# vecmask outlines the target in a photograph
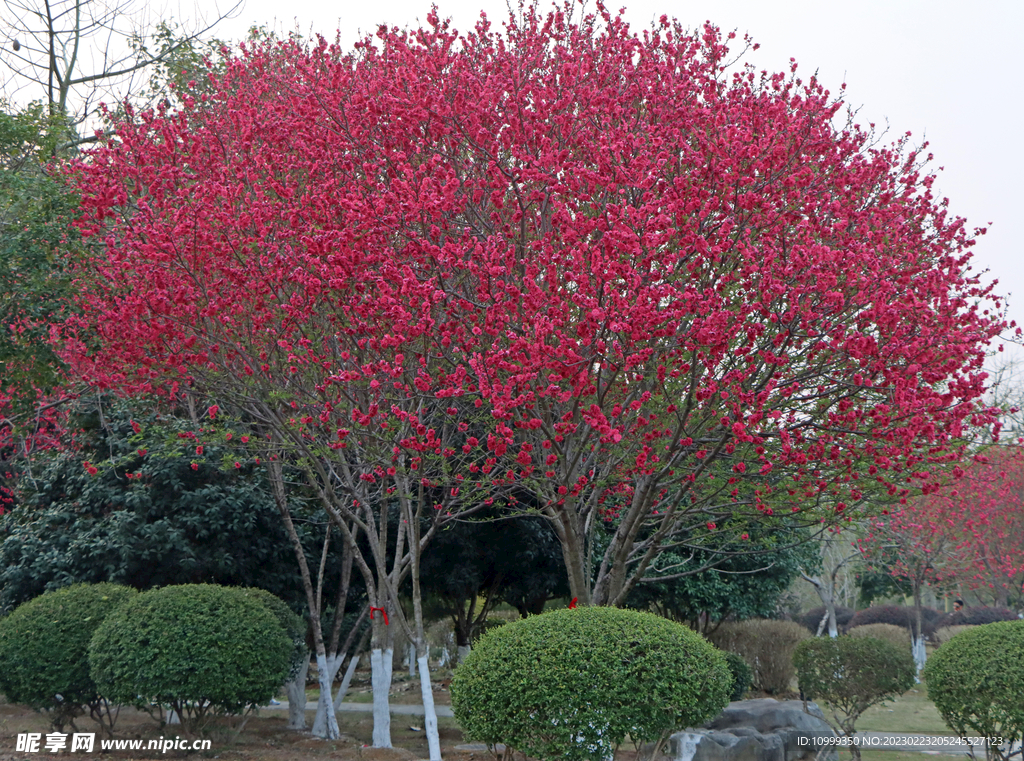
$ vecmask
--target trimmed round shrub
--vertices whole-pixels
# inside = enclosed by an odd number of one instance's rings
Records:
[[[19,606],[8,616],[0,620],[0,690],[11,702],[50,712],[54,726],[59,729],[83,712],[83,705],[98,711],[101,700],[96,684],[90,674],[87,654],[90,641],[97,628],[112,611],[137,593],[133,588],[108,583],[78,584],[44,594]]]
[[[841,730],[851,738],[855,732],[855,721],[867,708],[902,694],[915,685],[916,669],[909,648],[900,648],[888,642],[870,637],[854,637],[846,635],[834,639],[826,637],[807,639],[798,645],[794,654],[794,662],[801,691],[809,699],[822,701],[830,708]],[[855,757],[859,757],[859,750],[856,745],[851,745]]]
[[[486,634],[456,671],[450,688],[454,714],[467,737],[490,744],[500,743],[532,757],[604,761],[627,734],[636,742],[661,741],[672,731],[701,724],[727,706],[732,680],[725,658],[709,643],[684,626],[649,613],[602,607],[557,610],[506,624]]]
[[[1011,621],[1018,620],[1018,616],[1013,610],[1003,607],[988,607],[981,606],[965,608],[942,617],[941,625],[946,627],[983,625],[1003,621]]]
[[[730,701],[738,701],[743,699],[751,685],[753,677],[753,672],[749,665],[740,656],[730,652],[723,652],[725,660],[733,679],[732,691],[730,695]]]
[[[796,621],[804,626],[813,634],[815,634],[821,621],[825,614],[825,606],[819,606],[801,615]],[[838,629],[843,630],[855,614],[854,609],[843,606],[835,606],[835,613]],[[827,633],[827,623],[824,631]]]
[[[883,623],[904,628],[912,632],[915,625],[916,610],[912,607],[889,605],[866,608],[857,612],[848,622],[847,629],[858,627],[870,624]],[[939,611],[929,608],[922,608],[921,620],[922,624],[922,633],[927,637],[931,637],[944,615]]]
[[[1007,743],[1024,741],[1024,621],[1017,620],[973,627],[958,634],[940,647],[927,662],[924,672],[929,697],[946,723],[959,735],[1001,736]],[[990,746],[989,750],[998,758],[1003,758],[1003,750]]]
[[[911,635],[909,630],[903,627],[882,623],[866,624],[848,629],[847,635],[857,637],[871,637],[885,641],[899,648],[909,650],[911,646]]]
[[[760,619],[753,619],[739,622],[726,622],[707,636],[719,649],[740,655],[753,670],[752,686],[755,690],[774,695],[791,692],[791,683],[794,676],[792,657],[798,643],[811,636],[807,629],[794,622]]]
[[[88,652],[92,676],[102,694],[120,703],[145,708],[154,704],[172,706],[189,730],[201,729],[212,714],[243,712],[248,706],[268,703],[285,680],[292,666],[293,643],[270,608],[247,590],[209,585],[180,585],[151,590],[137,596],[113,612],[97,629]]]
[[[285,681],[292,679],[298,674],[305,660],[309,658],[309,651],[306,642],[307,625],[303,618],[290,609],[286,603],[280,598],[268,591],[260,588],[251,587],[242,589],[243,593],[264,604],[273,613],[291,641],[292,645],[290,660],[291,667]]]

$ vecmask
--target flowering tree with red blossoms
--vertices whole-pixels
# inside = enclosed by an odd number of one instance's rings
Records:
[[[918,607],[921,589],[927,584],[970,589],[982,599],[988,598],[995,605],[1020,607],[1024,597],[1024,448],[1018,445],[991,446],[975,456],[965,469],[956,468],[948,480],[932,489],[924,496],[909,501],[897,512],[874,519],[871,533],[861,547],[868,556],[878,553],[885,558],[890,572],[910,582]]]
[[[982,413],[984,347],[1003,327],[1000,302],[968,271],[973,234],[934,197],[925,157],[901,142],[880,147],[870,131],[840,119],[842,104],[815,81],[730,64],[729,40],[709,25],[692,34],[666,18],[639,36],[604,10],[574,22],[571,6],[544,15],[532,6],[498,33],[485,18],[461,35],[432,13],[425,28],[409,32],[384,28],[349,53],[327,43],[267,42],[243,50],[185,100],[181,113],[145,112],[120,127],[80,168],[86,231],[97,246],[81,270],[81,330],[66,352],[80,372],[110,387],[181,389],[193,383],[251,415],[275,446],[304,462],[339,522],[380,497],[437,506],[439,515],[470,508],[493,488],[548,516],[562,543],[573,596],[582,604],[620,604],[665,547],[685,540],[694,525],[723,530],[734,516],[804,513],[813,521],[841,519],[879,487],[898,499],[907,480],[954,455],[965,422]]]

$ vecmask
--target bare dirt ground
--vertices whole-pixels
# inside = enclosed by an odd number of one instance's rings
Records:
[[[392,749],[371,749],[372,714],[340,711],[338,717],[342,738],[329,742],[313,737],[310,733],[286,729],[287,711],[263,708],[249,718],[239,733],[237,717],[225,718],[216,723],[204,737],[210,740],[210,750],[188,752],[181,750],[99,750],[99,728],[87,717],[76,720],[77,732],[97,733],[93,753],[81,752],[49,753],[41,744],[39,753],[17,753],[17,734],[39,733],[44,737],[51,730],[48,716],[23,707],[0,701],[0,761],[8,761],[58,756],[73,758],[96,756],[137,761],[174,758],[217,758],[226,761],[300,761],[306,759],[325,759],[389,761],[403,761],[428,758],[429,754],[420,716],[392,714]],[[142,740],[145,746],[152,740],[187,738],[180,725],[169,725],[161,729],[157,721],[146,713],[123,708],[115,725],[115,740]],[[466,742],[452,717],[439,717],[439,730],[443,756],[448,761],[481,761],[494,758],[486,751],[464,751],[454,748]],[[390,699],[394,705],[420,704],[419,682],[399,671],[395,677]],[[370,702],[369,671],[356,673],[346,699],[352,702]],[[447,687],[451,676],[442,674],[434,686],[435,702],[439,705],[451,705]],[[307,726],[312,726],[314,713],[307,710]],[[314,690],[306,694],[314,701],[317,695]],[[76,729],[64,728],[69,735]]]

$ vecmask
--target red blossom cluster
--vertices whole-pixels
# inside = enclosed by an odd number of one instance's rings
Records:
[[[258,42],[232,55],[177,112],[143,111],[122,124],[80,167],[84,233],[103,246],[79,265],[81,318],[64,354],[79,371],[103,386],[174,393],[192,383],[247,410],[266,426],[353,466],[338,476],[357,502],[369,487],[416,474],[446,499],[466,500],[468,482],[525,495],[550,517],[567,550],[573,595],[586,602],[620,600],[664,544],[688,526],[721,523],[737,511],[796,512],[821,504],[847,514],[877,482],[898,498],[902,480],[948,453],[970,417],[982,413],[984,345],[1001,330],[1000,303],[968,270],[971,233],[933,194],[923,155],[902,143],[879,147],[868,130],[840,124],[842,104],[814,79],[728,67],[730,39],[710,25],[691,33],[665,18],[640,36],[606,10],[574,22],[570,8],[543,15],[533,6],[497,33],[485,18],[463,35],[431,13],[425,28],[407,32],[384,28],[349,53],[322,40],[308,48],[297,40]],[[586,537],[595,514],[618,525],[593,585],[583,569]]]

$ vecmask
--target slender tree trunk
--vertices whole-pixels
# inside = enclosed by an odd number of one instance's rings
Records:
[[[927,656],[923,633],[922,616],[921,583],[915,581],[913,592],[914,606],[915,610],[912,637],[912,652],[917,672],[915,680],[920,683],[920,674],[925,665]]]
[[[329,673],[320,620],[320,613],[316,603],[316,595],[314,590],[307,560],[290,515],[284,491],[283,472],[279,460],[268,458],[267,468],[275,500],[298,561],[306,595],[313,635],[318,674],[318,680],[321,693],[331,694],[332,679]],[[325,739],[339,739],[340,733],[335,714],[330,712],[321,734],[316,735]]]
[[[309,666],[309,653],[307,652],[303,663],[295,677],[287,682],[285,687],[289,705],[288,729],[303,730],[307,727],[305,715],[306,701],[305,689]]]
[[[338,691],[337,696],[334,702],[334,711],[339,711],[342,703],[348,691],[352,678],[357,667],[361,656],[356,653],[350,660]]]

